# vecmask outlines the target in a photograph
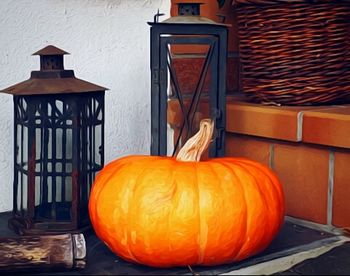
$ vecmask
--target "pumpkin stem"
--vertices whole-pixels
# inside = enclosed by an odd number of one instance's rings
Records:
[[[201,156],[208,147],[211,141],[212,136],[214,128],[214,124],[213,120],[207,119],[203,119],[200,123],[200,128],[198,132],[188,140],[185,144],[180,150],[176,157],[176,160],[188,162],[193,161],[200,161]]]

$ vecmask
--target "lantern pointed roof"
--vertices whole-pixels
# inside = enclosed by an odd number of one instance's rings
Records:
[[[62,55],[69,54],[69,53],[59,48],[52,45],[48,45],[42,49],[32,54],[33,55]]]
[[[178,16],[173,16],[159,23],[170,24],[202,24],[217,25],[221,26],[221,25],[225,26],[226,24],[219,23],[212,20],[206,17],[200,16],[193,16],[182,15]]]
[[[206,25],[229,27],[232,25],[224,23],[219,23],[208,18],[203,16],[193,15],[178,15],[176,16],[172,16],[167,19],[164,20],[159,22],[153,21],[155,22],[148,22],[148,24],[152,26],[157,25],[198,25],[198,26],[202,25]]]
[[[15,95],[32,95],[61,94],[74,93],[97,92],[102,92],[109,89],[78,78],[76,78],[73,70],[65,70],[63,64],[63,55],[70,54],[63,50],[51,45],[50,45],[34,53],[33,55],[40,55],[41,67],[39,71],[32,71],[29,79],[16,84],[0,91],[0,92]]]
[[[5,90],[0,90],[0,92],[15,95],[36,95],[59,94],[86,93],[91,92],[99,92],[109,90],[106,88],[81,79],[73,77],[69,77],[67,78],[49,78],[45,79],[35,78],[31,78],[27,80],[14,85],[4,89]]]

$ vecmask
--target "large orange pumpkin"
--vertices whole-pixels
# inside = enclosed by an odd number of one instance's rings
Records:
[[[130,156],[116,160],[107,165],[97,176],[90,196],[89,211],[92,224],[97,235],[116,254],[129,261],[157,267],[165,267],[191,265],[217,265],[241,260],[264,250],[276,235],[282,225],[284,216],[284,199],[280,183],[272,171],[259,163],[241,158],[222,158],[212,159],[202,162],[187,160],[198,160],[209,142],[213,127],[209,121],[202,121],[200,130],[195,137],[191,138],[179,154],[177,159],[168,157],[148,156]]]

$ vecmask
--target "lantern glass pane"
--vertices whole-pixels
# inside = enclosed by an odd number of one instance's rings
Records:
[[[23,182],[22,187],[23,185],[22,196],[22,209],[25,213],[28,209],[28,178],[26,174],[23,174]]]
[[[43,165],[39,162],[36,162],[35,167],[35,171],[36,173],[40,173],[41,171],[41,165]]]
[[[56,174],[57,173],[61,173],[62,171],[62,163],[60,162],[56,162],[55,167]]]
[[[66,221],[71,219],[70,215],[71,203],[66,201],[64,196],[65,194],[65,187],[62,182],[62,177],[56,177],[56,207],[57,215],[56,219],[62,221]]]
[[[213,62],[213,54],[214,48],[209,39],[207,44],[174,44],[168,43],[163,50],[167,52],[163,54],[166,58],[167,78],[167,110],[172,110],[176,116],[177,123],[181,127],[177,129],[172,129],[171,124],[167,123],[167,156],[175,155],[185,142],[199,130],[199,124],[202,119],[209,117],[209,96],[212,85],[211,67]]]
[[[35,206],[39,206],[41,203],[40,199],[41,193],[41,187],[40,182],[41,184],[40,176],[36,176],[35,179]]]
[[[174,147],[174,142],[175,144],[174,138],[177,133],[174,130],[170,125],[171,124],[167,124],[167,156],[171,156],[173,155]],[[179,144],[180,149],[182,146],[182,142],[180,139]]]
[[[46,131],[48,131],[48,135],[47,139],[48,137],[47,150],[47,157],[48,159],[52,159],[52,129],[50,128]]]
[[[18,124],[17,125],[17,158],[16,160],[17,164],[21,164],[22,156],[23,147],[22,144],[22,125]]]
[[[101,158],[100,149],[102,145],[102,140],[101,142],[102,134],[102,127],[101,125],[97,125],[96,127],[95,125],[95,147],[94,151],[95,155],[95,163],[97,166],[101,166],[102,161]]]
[[[22,129],[22,146],[23,144],[22,156],[21,163],[24,170],[27,170],[28,168],[28,128],[25,126],[23,126]]]
[[[61,202],[62,200],[62,177],[56,177],[56,202]]]
[[[56,112],[58,116],[61,115],[62,115],[63,111],[63,102],[59,100],[56,100],[55,102],[56,108]]]
[[[35,133],[36,152],[36,160],[40,160],[41,156],[41,151],[42,143],[41,139],[42,137],[42,133],[40,128],[36,128]],[[36,165],[39,165],[39,170],[35,170],[38,172],[40,171],[40,163]]]
[[[52,115],[52,108],[50,102],[47,106],[47,114],[49,117],[50,119]]]
[[[25,99],[23,98],[21,98],[22,102],[23,109],[26,113],[27,107],[27,103]]]
[[[66,158],[68,159],[72,159],[72,153],[73,137],[73,133],[72,129],[67,129],[66,132]]]
[[[62,153],[63,136],[63,129],[61,128],[57,128],[56,131],[56,159],[62,159],[63,154]]]
[[[46,202],[47,202],[51,203],[52,201],[52,177],[50,176],[48,177],[47,178],[47,197]]]
[[[88,128],[88,154],[87,158],[88,162],[88,170],[91,170],[93,166],[93,151],[92,153],[93,147],[93,136],[92,132],[93,130],[93,126],[89,125]]]
[[[17,211],[21,211],[22,209],[21,205],[22,199],[22,174],[23,173],[19,172],[17,174],[18,179],[17,186],[17,194],[15,195],[16,201],[16,209]]]
[[[102,111],[103,110],[99,109],[97,115],[96,114],[97,120],[101,121],[103,117],[102,115]]]
[[[72,177],[69,176],[65,178],[65,197],[66,201],[72,201]]]
[[[66,172],[68,173],[72,173],[72,166],[73,168],[72,163],[66,163]]]

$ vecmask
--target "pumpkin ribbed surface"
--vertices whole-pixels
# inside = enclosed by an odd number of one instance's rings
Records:
[[[89,210],[91,221],[97,235],[116,254],[129,261],[159,267],[165,267],[189,265],[217,265],[242,260],[265,249],[276,235],[282,225],[284,216],[284,199],[280,183],[272,171],[259,163],[241,158],[219,158],[201,162],[183,162],[170,157],[146,156],[129,156],[111,162],[97,176],[90,195]]]

